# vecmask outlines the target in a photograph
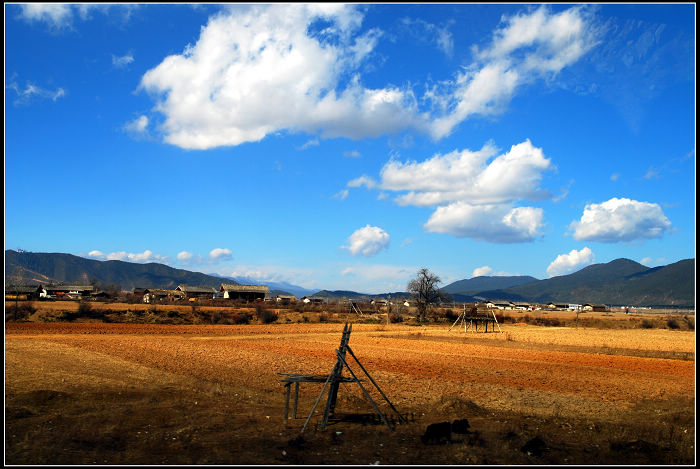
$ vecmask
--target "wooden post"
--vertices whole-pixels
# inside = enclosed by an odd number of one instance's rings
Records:
[[[289,404],[290,395],[291,383],[286,383],[285,386],[286,390],[285,411],[284,417],[285,421],[288,420],[288,416]]]
[[[332,374],[329,374],[329,375],[325,382],[320,394],[319,395],[303,427],[302,428],[301,432],[303,433],[309,422],[325,390],[327,385],[331,378]]]
[[[295,384],[294,406],[293,409],[293,418],[296,420],[297,416],[298,396],[300,383],[297,381]]]
[[[340,361],[336,361],[336,363],[331,374],[334,378],[331,384],[329,395],[329,399],[327,403],[326,410],[324,414],[324,418],[330,415],[333,415],[337,399],[337,394],[339,386],[338,378],[342,376],[343,365]],[[344,358],[352,326],[346,323],[343,330],[339,352]]]
[[[394,412],[398,415],[400,421],[406,423],[406,419],[398,412],[377,384],[363,366],[357,358],[349,346],[347,348],[349,352],[361,369],[370,380],[375,387],[386,401]]]
[[[339,351],[337,351],[339,361],[343,363],[360,387],[363,393],[368,399],[376,411],[380,416],[383,421],[391,431],[393,428],[387,420],[385,416],[377,406],[354,373],[350,368],[345,359],[341,355]],[[322,425],[322,429],[326,429],[324,425]]]

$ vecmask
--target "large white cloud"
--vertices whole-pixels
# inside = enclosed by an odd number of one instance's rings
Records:
[[[450,234],[459,237],[468,237],[480,241],[495,243],[516,243],[533,241],[540,234],[539,230],[542,226],[543,209],[533,207],[519,207],[513,208],[507,205],[473,205],[463,202],[457,202],[444,206],[438,207],[423,227],[429,232]]]
[[[426,161],[401,163],[392,159],[382,168],[380,188],[384,190],[409,192],[399,197],[396,201],[402,205],[430,206],[457,201],[464,201],[473,204],[484,204],[505,203],[519,199],[537,200],[551,196],[550,192],[539,189],[539,184],[542,178],[542,173],[552,167],[551,161],[545,157],[541,148],[534,147],[528,139],[520,144],[513,145],[507,153],[496,156],[498,151],[492,144],[486,144],[481,150],[474,152],[467,150],[457,151],[444,155],[436,155]]]
[[[374,47],[378,33],[372,30],[360,36],[351,34],[359,27],[362,17],[354,7],[340,4],[278,4],[236,8],[211,18],[202,31],[196,44],[187,48],[183,54],[170,56],[143,76],[141,86],[158,96],[157,110],[165,115],[164,129],[166,141],[184,148],[201,149],[257,141],[274,132],[282,130],[318,132],[325,136],[366,137],[399,130],[414,125],[414,96],[395,87],[368,89],[362,87],[357,76],[352,76],[356,67]],[[332,25],[314,36],[310,27],[318,20],[328,21]],[[349,79],[346,89],[338,90],[340,79]]]
[[[574,249],[567,254],[558,255],[556,259],[548,266],[547,271],[548,276],[552,277],[571,273],[580,268],[589,265],[593,262],[594,256],[590,248],[585,247],[579,251]]]
[[[411,87],[389,84],[376,88],[367,88],[361,83],[360,67],[373,52],[382,35],[380,30],[359,31],[363,16],[355,6],[338,4],[274,4],[230,8],[210,18],[195,45],[188,45],[182,54],[171,55],[143,76],[140,86],[156,98],[155,110],[165,117],[162,129],[167,142],[187,149],[203,149],[258,141],[272,133],[283,131],[312,133],[327,137],[364,138],[413,129],[441,138],[447,135],[461,122],[472,115],[497,113],[512,96],[518,86],[573,63],[593,45],[583,8],[575,7],[554,15],[545,7],[504,21],[504,26],[496,31],[491,45],[478,53],[476,62],[467,65],[451,79],[444,80],[417,98]],[[509,38],[522,29],[528,29],[527,40],[515,42]],[[328,27],[316,32],[320,19]]]
[[[390,237],[388,233],[382,229],[375,226],[368,225],[357,230],[351,234],[347,241],[348,245],[342,247],[349,251],[354,256],[363,255],[361,256],[370,257],[375,255],[382,250],[387,248],[390,242]]]
[[[586,205],[581,219],[570,224],[574,239],[579,240],[615,243],[620,242],[629,242],[640,239],[658,238],[671,229],[671,223],[658,204],[633,200],[626,198],[613,198],[603,203]]]

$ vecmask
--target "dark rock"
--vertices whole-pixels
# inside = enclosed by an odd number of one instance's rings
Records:
[[[527,442],[521,449],[522,452],[535,457],[540,457],[547,448],[546,444],[540,437],[536,436]]]
[[[467,419],[465,417],[464,419],[454,420],[451,426],[451,432],[459,434],[468,434],[469,432],[470,425]]]
[[[445,439],[447,442],[451,442],[451,422],[442,422],[431,424],[427,427],[425,432],[421,439],[424,444],[441,444]]]

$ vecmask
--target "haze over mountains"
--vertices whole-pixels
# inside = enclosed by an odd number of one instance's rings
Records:
[[[442,287],[443,291],[452,295],[455,301],[474,301],[474,297],[538,303],[556,302],[587,303],[602,303],[611,305],[674,306],[692,307],[695,303],[695,259],[688,259],[664,266],[650,268],[628,259],[617,259],[607,263],[591,265],[571,274],[541,280],[528,276],[484,276],[461,280]],[[300,297],[314,294],[328,298],[347,297],[391,297],[407,296],[402,292],[397,292],[372,295],[349,291],[314,291],[287,283],[263,282],[246,278],[231,278],[178,269],[157,263],[141,264],[115,260],[100,261],[62,253],[39,253],[5,250],[5,284],[70,283],[88,284],[94,281],[104,284],[118,284],[125,290],[142,287],[173,289],[181,283],[189,285],[218,287],[222,283],[267,284],[273,293],[294,295]]]

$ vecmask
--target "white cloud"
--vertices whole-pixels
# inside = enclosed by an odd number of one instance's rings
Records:
[[[653,166],[650,166],[647,171],[643,177],[645,179],[651,179],[658,178],[659,176],[659,170]]]
[[[340,200],[344,200],[348,197],[349,193],[350,192],[346,189],[344,189],[332,196],[332,198],[336,198]]]
[[[478,61],[456,76],[454,82],[442,86],[448,91],[432,90],[430,94],[438,108],[452,110],[431,124],[431,132],[434,138],[441,138],[449,134],[456,125],[472,115],[486,115],[500,112],[519,86],[526,84],[542,77],[546,78],[557,73],[565,67],[575,62],[596,44],[595,34],[589,22],[587,10],[582,7],[573,7],[559,13],[550,13],[546,6],[542,6],[535,11],[503,19],[505,26],[494,32],[492,43],[483,50],[474,49]]]
[[[353,36],[363,17],[353,6],[337,4],[276,4],[234,8],[212,17],[202,30],[198,41],[179,55],[172,55],[142,76],[141,87],[154,95],[158,101],[155,109],[165,115],[164,129],[166,142],[188,149],[202,149],[259,141],[267,135],[279,131],[318,133],[325,137],[341,136],[358,138],[394,132],[414,125],[414,96],[396,87],[365,89],[353,71],[373,47],[377,34],[371,31],[362,36]],[[319,20],[326,20],[331,26],[314,35],[311,27]],[[350,77],[346,89],[338,90],[340,79]]]
[[[228,259],[232,257],[232,251],[226,248],[215,248],[210,251],[209,256],[211,259],[218,260]]]
[[[401,20],[402,24],[407,27],[410,33],[422,36],[425,41],[433,43],[444,53],[449,57],[452,56],[454,45],[452,35],[447,26],[439,26],[425,21],[421,19],[415,19],[406,17]]]
[[[365,227],[357,230],[347,239],[349,246],[343,246],[343,248],[348,250],[353,256],[361,255],[366,257],[370,257],[375,255],[382,250],[387,248],[390,241],[390,237],[388,233],[382,229],[374,226],[366,225]]]
[[[401,193],[393,200],[400,205],[433,206],[438,207],[424,226],[427,231],[448,234],[496,243],[530,242],[538,235],[542,224],[543,210],[535,207],[515,207],[515,203],[521,200],[540,200],[553,197],[550,192],[539,187],[543,172],[552,169],[553,165],[540,148],[534,146],[527,140],[511,147],[509,151],[502,154],[489,142],[478,151],[454,151],[445,155],[438,154],[422,162],[401,162],[392,158],[381,170],[379,183],[365,175],[347,182],[347,187],[358,187],[362,186]]]
[[[147,133],[148,123],[149,125],[149,120],[147,116],[141,115],[133,120],[128,122],[124,125],[124,129],[129,133],[137,135],[141,135]]]
[[[360,152],[359,152],[355,150],[351,151],[347,151],[343,153],[343,156],[347,158],[360,158],[361,156]]]
[[[410,268],[398,266],[371,264],[373,265],[357,265],[349,266],[341,270],[340,274],[343,279],[339,285],[339,288],[356,290],[356,291],[374,293],[397,291],[405,291],[407,284],[416,275],[417,268],[410,267]]]
[[[381,170],[381,181],[379,185],[381,189],[395,191],[410,191],[396,200],[400,205],[432,206],[457,201],[467,201],[472,204],[483,204],[504,203],[519,199],[537,200],[550,197],[550,193],[539,188],[543,172],[552,168],[551,161],[545,157],[541,148],[534,147],[528,139],[520,144],[512,146],[508,152],[497,156],[497,149],[490,143],[483,146],[481,150],[474,152],[467,150],[457,151],[444,155],[436,155],[423,162],[412,162],[402,163],[392,159]],[[356,184],[361,182],[370,187],[369,178],[359,178],[350,182]]]
[[[449,234],[459,237],[467,237],[480,241],[495,243],[516,243],[533,241],[540,234],[539,229],[542,225],[543,212],[542,208],[528,207],[521,207],[513,208],[507,204],[491,205],[473,205],[463,202],[455,202],[445,206],[438,207],[423,227],[429,232]]]
[[[19,18],[29,22],[42,22],[48,25],[51,31],[56,32],[67,30],[72,30],[75,16],[84,21],[91,19],[91,13],[95,11],[106,13],[116,7],[121,10],[123,20],[126,21],[130,18],[131,12],[139,5],[131,4],[116,5],[98,4],[90,4],[86,3],[82,4],[46,3],[28,3],[19,5],[21,9]]]
[[[193,255],[192,253],[185,251],[183,251],[177,254],[177,259],[181,261],[186,261],[192,259]]]
[[[324,138],[342,137],[353,138],[375,137],[410,129],[428,133],[437,139],[447,136],[460,122],[473,115],[487,115],[501,111],[519,85],[553,73],[579,59],[593,44],[582,7],[573,7],[561,13],[550,14],[544,6],[532,13],[504,20],[505,26],[495,32],[492,45],[477,53],[477,60],[455,76],[428,90],[420,100],[409,85],[366,88],[361,81],[359,67],[373,52],[383,33],[375,29],[359,32],[363,17],[357,6],[337,4],[257,4],[250,6],[230,8],[210,18],[195,45],[188,45],[182,53],[169,56],[142,77],[140,88],[151,93],[156,101],[155,111],[164,114],[163,130],[165,142],[189,149],[205,149],[258,141],[270,134],[282,131],[317,134]],[[445,27],[433,27],[438,43],[448,53],[453,46],[452,39]],[[513,40],[522,29],[529,33],[524,40]],[[315,32],[320,19],[324,21],[325,29]]]
[[[556,259],[548,266],[547,271],[548,276],[551,277],[568,274],[573,272],[592,263],[594,259],[594,255],[590,248],[585,247],[579,251],[573,250],[566,254],[558,255]]]
[[[293,268],[272,265],[264,266],[257,266],[237,265],[233,270],[227,269],[219,269],[219,274],[229,277],[242,277],[254,279],[258,282],[285,282],[301,286],[305,288],[312,288],[316,287],[318,278],[327,278],[327,273],[321,273],[315,269]]]
[[[321,144],[320,143],[318,139],[311,139],[299,147],[299,150],[304,150],[309,148],[313,146],[317,146]]]
[[[37,21],[46,23],[54,29],[58,30],[70,27],[72,24],[73,12],[70,5],[57,3],[29,3],[20,5],[21,9],[20,17],[27,21],[32,22]]]
[[[123,68],[125,67],[134,61],[133,55],[130,53],[123,56],[118,56],[112,55],[112,63],[113,67],[118,68]]]
[[[6,88],[13,90],[17,96],[13,104],[26,104],[35,98],[42,99],[49,99],[55,102],[58,99],[63,97],[67,94],[64,89],[60,87],[55,90],[46,89],[29,83],[28,82],[23,90],[15,81],[9,83]]]
[[[573,237],[577,240],[605,242],[629,242],[640,239],[658,238],[671,229],[671,223],[667,218],[658,204],[637,201],[626,198],[613,198],[600,204],[586,204],[581,220],[570,223],[570,229],[574,230]]]
[[[346,187],[359,187],[364,186],[370,189],[376,187],[377,185],[376,181],[369,177],[363,175],[348,182]]]
[[[664,257],[660,258],[644,257],[643,259],[639,261],[642,264],[647,267],[652,267],[666,265],[667,261]]]
[[[475,268],[471,276],[472,278],[482,276],[487,276],[493,271],[491,267],[487,266],[483,266],[481,267]]]
[[[129,253],[125,251],[119,251],[106,254],[98,250],[91,250],[87,256],[89,257],[101,260],[116,260],[139,263],[154,262],[166,263],[169,259],[167,257],[154,253],[150,250],[146,250],[142,253]]]

